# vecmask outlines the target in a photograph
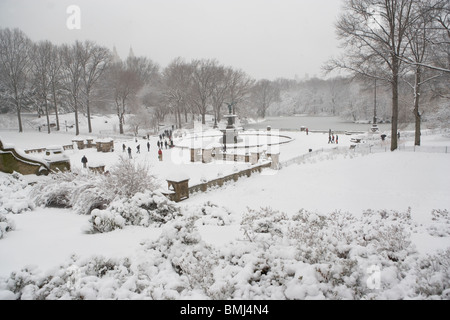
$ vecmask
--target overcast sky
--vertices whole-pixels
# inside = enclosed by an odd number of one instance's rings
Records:
[[[321,65],[332,56],[338,55],[338,44],[335,33],[334,24],[338,16],[341,4],[341,0],[68,0],[0,0],[0,27],[18,27],[34,41],[49,40],[57,44],[89,39],[112,49],[114,45],[122,59],[127,56],[131,46],[136,56],[146,56],[163,67],[176,57],[182,57],[187,60],[205,58],[215,58],[222,64],[243,70],[256,79],[266,78],[272,80],[280,77],[289,78],[309,76],[322,76]],[[70,4],[80,7],[80,29],[70,30],[66,24],[71,15],[66,12]]]

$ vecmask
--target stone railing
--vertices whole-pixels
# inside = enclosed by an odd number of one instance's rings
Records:
[[[41,175],[46,175],[50,172],[51,168],[47,162],[32,158],[25,154],[18,151],[12,146],[5,146],[0,139],[0,171],[7,173],[17,172],[24,175],[32,174]]]
[[[262,164],[231,174],[212,180],[202,183],[189,187],[189,192],[190,194],[198,192],[204,192],[212,188],[218,187],[222,187],[226,182],[233,181],[237,181],[241,177],[250,177],[252,173],[261,173],[262,169],[271,167],[271,162],[267,162]]]
[[[177,202],[181,201],[188,198],[190,194],[193,194],[201,192],[205,192],[209,189],[221,187],[226,183],[230,181],[238,181],[239,178],[244,177],[250,177],[252,173],[261,172],[265,168],[270,168],[272,164],[270,160],[266,162],[252,167],[248,169],[243,170],[219,178],[195,185],[188,187],[188,181],[184,180],[179,182],[172,181],[168,181],[172,189],[167,192],[162,193],[171,200]]]

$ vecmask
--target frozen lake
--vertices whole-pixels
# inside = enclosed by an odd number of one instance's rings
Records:
[[[333,131],[359,131],[366,132],[371,128],[371,124],[359,123],[355,123],[344,120],[338,117],[322,116],[288,116],[286,117],[268,117],[263,121],[261,122],[243,125],[244,129],[263,129],[270,125],[272,129],[287,130],[298,130],[303,126],[310,130],[327,131],[330,129]],[[391,123],[384,123],[382,124],[378,124],[380,131],[391,131]],[[401,130],[405,130],[405,126],[401,124],[398,125]],[[411,127],[412,126],[408,124],[408,128]]]

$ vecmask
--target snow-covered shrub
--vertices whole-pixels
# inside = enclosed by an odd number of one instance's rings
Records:
[[[98,232],[103,233],[112,231],[116,229],[122,229],[125,225],[125,219],[118,214],[112,212],[108,210],[104,210],[94,209],[91,213],[91,217],[89,221],[91,229],[85,231],[88,233],[94,233]]]
[[[450,215],[447,209],[442,210],[440,209],[433,209],[431,213],[432,217],[432,222],[427,228],[428,233],[433,236],[440,237],[445,237],[450,236]]]
[[[121,157],[119,163],[111,169],[108,174],[98,174],[74,169],[70,172],[59,172],[51,175],[51,180],[38,184],[33,188],[32,195],[36,204],[51,207],[73,208],[77,213],[84,214],[90,214],[93,209],[104,209],[113,201],[117,199],[125,200],[133,197],[136,193],[148,190],[154,190],[156,188],[154,176],[150,175],[147,166],[136,164],[132,161]]]
[[[30,300],[40,300],[71,299],[75,300],[86,299],[117,299],[121,297],[128,299],[136,297],[131,291],[128,283],[133,274],[129,260],[127,258],[119,259],[112,259],[96,256],[91,258],[84,260],[73,258],[70,262],[47,274],[44,274],[34,267],[27,267],[17,272],[13,272],[5,283],[0,283],[0,289],[10,293],[15,299]]]
[[[241,224],[241,228],[246,236],[250,241],[254,241],[256,237],[260,236],[262,234],[269,234],[273,236],[282,236],[282,231],[280,228],[283,222],[287,220],[286,214],[280,212],[272,209],[270,207],[266,207],[259,210],[255,210],[248,208],[248,213],[244,213],[242,219]]]
[[[132,225],[138,225],[147,227],[150,225],[154,225],[159,226],[166,223],[171,220],[180,215],[179,207],[175,203],[159,192],[155,191],[146,191],[142,193],[138,192],[131,198],[122,203],[119,201],[113,202],[108,209],[119,214],[124,218],[127,224]]]
[[[197,218],[195,215],[186,215],[167,224],[163,227],[161,235],[157,240],[144,244],[145,250],[151,255],[156,267],[163,274],[172,274],[172,279],[163,279],[159,276],[159,281],[168,282],[174,282],[170,287],[175,288],[176,291],[168,291],[172,298],[179,297],[182,292],[189,297],[191,291],[205,291],[214,283],[213,274],[214,267],[217,266],[217,256],[215,250],[203,241],[195,225]],[[162,298],[168,298],[167,294],[163,294]],[[206,297],[203,293],[201,299]]]
[[[93,210],[91,219],[89,221],[91,229],[86,232],[108,232],[118,228],[122,228],[126,225],[134,225],[147,227],[151,225],[160,226],[174,219],[181,214],[178,206],[173,202],[159,192],[155,191],[146,191],[142,193],[139,192],[129,199],[118,199],[114,201],[104,210]]]
[[[0,213],[0,239],[2,239],[6,233],[15,229],[15,225],[14,222],[7,219],[6,216]]]
[[[28,268],[12,273],[10,277],[0,281],[0,296],[21,299],[234,299],[242,300],[275,299],[450,299],[450,250],[429,256],[421,256],[408,244],[409,236],[399,225],[409,226],[409,210],[405,212],[368,210],[360,218],[338,211],[326,215],[302,210],[292,216],[267,208],[257,210],[250,210],[243,221],[242,227],[252,232],[254,237],[232,242],[225,246],[216,247],[203,241],[198,230],[198,220],[201,216],[194,210],[164,224],[158,239],[144,242],[137,253],[130,258],[106,258],[98,256],[70,261],[57,269],[44,273]],[[380,282],[375,288],[368,285],[374,265],[379,270]],[[399,232],[399,243],[395,244],[392,237],[394,232]],[[94,215],[107,211],[93,210]],[[399,250],[394,257],[393,250]]]
[[[428,255],[424,258],[421,258],[418,262],[415,269],[416,273],[415,290],[416,293],[425,298],[434,299],[439,298],[449,300],[450,298],[450,248],[432,255]]]
[[[7,213],[19,214],[24,212],[29,211],[34,209],[34,203],[30,200],[29,195],[31,188],[31,186],[24,180],[22,175],[16,172],[11,174],[0,173],[0,213],[6,214]]]
[[[199,217],[198,222],[202,225],[214,225],[221,226],[230,225],[234,220],[232,216],[230,211],[226,208],[207,201],[203,204],[199,206],[194,207],[190,206],[184,209],[189,212],[194,212],[198,213]]]
[[[104,176],[99,174],[91,173],[87,173],[76,169],[71,171],[59,172],[51,175],[51,180],[36,184],[33,189],[32,195],[36,204],[48,207],[73,208],[78,214],[90,214],[93,209],[100,208],[111,201],[111,195],[108,190],[104,188]]]
[[[158,187],[156,183],[156,179],[154,175],[150,174],[150,167],[146,164],[133,161],[124,157],[120,157],[118,163],[110,169],[103,182],[105,189],[109,190],[113,198],[125,198],[127,199],[132,197],[139,192],[143,192],[146,190],[156,190]]]
[[[406,212],[390,211],[382,210],[375,212],[371,210],[368,210],[363,213],[362,224],[361,222],[362,245],[371,248],[379,254],[388,259],[395,262],[400,260],[404,260],[407,256],[415,251],[415,250],[410,239],[410,233],[406,230],[409,226],[411,230],[413,224],[410,213],[410,207]]]

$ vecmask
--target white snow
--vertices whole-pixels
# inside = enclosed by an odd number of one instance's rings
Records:
[[[118,260],[129,258],[133,267],[147,268],[145,272],[161,287],[152,291],[152,297],[158,299],[174,298],[178,299],[205,298],[205,293],[198,291],[186,292],[187,283],[210,280],[207,257],[214,256],[216,250],[236,264],[223,266],[214,277],[222,279],[209,288],[215,294],[227,292],[227,286],[234,284],[237,296],[251,298],[306,299],[326,299],[327,286],[321,276],[342,272],[344,265],[329,266],[298,261],[293,245],[286,244],[287,239],[270,244],[275,238],[269,237],[260,243],[270,243],[265,251],[260,251],[257,243],[249,242],[240,222],[250,210],[269,208],[284,214],[291,220],[302,208],[311,213],[306,220],[311,225],[321,224],[321,218],[335,212],[350,213],[356,220],[355,228],[361,227],[367,210],[410,212],[412,221],[410,225],[405,225],[417,254],[412,260],[450,248],[450,231],[448,220],[432,220],[433,209],[450,210],[450,153],[414,152],[401,151],[370,153],[347,152],[352,136],[340,135],[338,140],[343,152],[323,152],[276,170],[267,169],[262,172],[202,193],[196,193],[178,204],[188,218],[190,214],[199,216],[196,223],[201,242],[193,235],[191,248],[181,240],[180,247],[166,245],[166,240],[177,235],[174,228],[129,226],[106,233],[89,234],[84,232],[91,216],[76,214],[73,210],[35,207],[27,197],[29,186],[25,183],[13,190],[7,182],[9,176],[0,172],[0,213],[13,222],[15,229],[6,233],[0,240],[0,280],[30,264],[46,273],[68,264],[72,255],[81,260],[99,256]],[[151,172],[157,175],[162,187],[166,187],[166,179],[188,180],[190,185],[248,168],[249,164],[224,161],[215,161],[209,164],[191,163],[189,149],[163,149],[163,161],[158,160],[156,143],[159,137],[152,134],[150,152],[147,151],[147,139],[138,138],[114,137],[114,153],[101,153],[95,149],[71,150],[64,151],[70,158],[72,167],[82,169],[81,156],[86,155],[90,164],[101,163],[108,169],[127,153],[122,152],[122,143],[132,148],[134,161],[149,164]],[[291,142],[279,145],[280,161],[286,161],[319,150],[330,150],[337,145],[328,143],[328,134],[310,132],[307,136],[305,132],[281,132],[292,138]],[[19,134],[8,130],[0,133],[4,145],[13,145],[21,149],[71,144],[74,132],[58,133],[27,132]],[[384,264],[381,269],[382,284],[385,288],[380,298],[396,299],[412,296],[409,279],[399,280],[396,267]],[[95,298],[115,297],[140,298],[132,289],[135,284],[117,286],[118,277],[110,282],[102,282],[103,289],[95,293],[86,285],[85,292]],[[163,254],[153,248],[167,246],[173,264],[178,261],[192,277],[189,281],[172,270],[169,262],[164,262]],[[445,132],[422,136],[423,146],[450,146],[450,137]],[[263,283],[275,274],[287,279],[283,290]],[[205,264],[197,279],[184,262],[193,260]],[[333,290],[342,298],[352,299],[354,295],[347,287],[336,285]],[[354,244],[351,254],[359,258],[370,250]],[[368,143],[389,147],[389,140],[383,142],[375,135],[374,141],[366,136]],[[260,226],[272,226],[282,220],[259,220]],[[0,284],[0,299],[14,298],[10,291],[3,291]],[[403,146],[411,146],[412,135],[404,133]],[[332,240],[330,235],[328,244],[343,251],[338,239]],[[112,118],[99,118],[96,123],[111,126]],[[360,266],[369,266],[376,258],[370,256]],[[347,285],[355,281],[353,273],[343,282]],[[269,274],[262,272],[265,262],[271,266]],[[260,278],[260,282],[252,287],[250,279]],[[136,146],[140,144],[140,154],[136,154]],[[448,288],[447,278],[442,284]],[[212,247],[203,247],[202,242]]]

